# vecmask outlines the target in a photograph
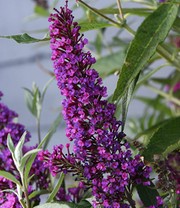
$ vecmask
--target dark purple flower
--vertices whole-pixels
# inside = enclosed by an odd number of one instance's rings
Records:
[[[53,23],[50,26],[50,31],[52,55],[57,83],[62,95],[66,97],[63,102],[63,115],[67,125],[66,134],[70,141],[74,141],[74,154],[69,153],[65,156],[62,150],[62,146],[55,147],[53,153],[45,152],[40,154],[40,159],[45,159],[45,163],[51,170],[53,174],[63,171],[64,173],[68,172],[72,172],[76,175],[81,174],[86,179],[86,183],[92,187],[92,192],[96,199],[95,206],[99,203],[104,205],[105,208],[116,207],[130,207],[123,200],[127,200],[126,195],[127,190],[126,186],[130,184],[137,185],[136,181],[145,185],[149,184],[149,176],[151,169],[144,165],[139,155],[133,157],[128,143],[122,138],[126,135],[118,130],[121,125],[121,121],[117,121],[115,117],[116,106],[104,99],[107,97],[107,89],[103,85],[102,80],[99,75],[92,66],[96,61],[89,51],[83,52],[84,46],[89,42],[80,33],[80,27],[77,23],[73,21],[72,11],[68,8],[66,0],[66,6],[60,8],[60,11],[56,10],[56,14],[51,14],[49,21]]]

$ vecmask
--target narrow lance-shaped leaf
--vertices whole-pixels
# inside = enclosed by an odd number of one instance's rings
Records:
[[[125,124],[127,116],[128,109],[130,101],[132,96],[137,82],[139,78],[139,73],[137,76],[130,85],[130,86],[126,92],[122,99],[122,123],[123,121],[122,127],[122,131],[124,131]]]
[[[19,170],[22,157],[22,149],[25,141],[26,133],[27,132],[24,132],[15,148],[14,155],[16,161],[14,161],[17,168]]]
[[[48,194],[50,192],[47,190],[41,189],[43,190],[36,190],[34,191],[28,196],[29,200],[37,196],[40,196],[41,194],[41,196],[45,194]]]
[[[112,26],[114,26],[110,24],[105,22],[99,22],[93,21],[95,22],[80,22],[79,24],[81,27],[81,32],[83,32],[91,30],[95,30],[108,27]]]
[[[54,198],[59,190],[64,179],[64,175],[62,172],[57,183],[53,190],[49,196],[47,200],[47,202],[49,202],[53,201]]]
[[[45,37],[41,39],[39,39],[32,37],[26,33],[23,34],[18,35],[4,36],[0,36],[0,38],[12,39],[16,41],[18,43],[34,43],[39,42],[51,40],[49,39],[51,38]]]
[[[18,194],[15,190],[11,189],[3,189],[5,190],[1,190],[1,192],[7,192],[12,193],[16,195],[18,198]]]
[[[30,157],[30,156],[35,155],[42,149],[33,149],[29,151],[28,151],[22,158],[20,166],[22,167],[20,168],[24,168],[25,165],[27,161]]]
[[[41,103],[43,103],[46,92],[48,88],[52,82],[55,78],[55,76],[52,77],[54,78],[52,78],[47,82],[43,88],[41,98]]]
[[[158,154],[165,156],[170,152],[180,147],[180,117],[176,117],[176,118],[167,120],[164,125],[160,126],[160,127],[152,136],[146,148],[142,153],[146,160],[151,161],[153,161],[153,156],[156,155],[160,155]]]
[[[164,40],[172,26],[175,19],[177,15],[178,10],[178,6],[174,4],[162,4],[161,6],[146,18],[138,29],[134,39],[131,43],[123,66],[120,74],[116,89],[115,90],[113,100],[118,101],[123,95],[129,87],[131,83],[147,63],[155,52],[158,45],[160,43]]]
[[[8,148],[10,151],[13,157],[14,154],[14,150],[15,150],[14,144],[11,138],[10,134],[8,134],[7,140],[7,144]]]
[[[11,181],[20,186],[21,186],[20,182],[14,177],[16,176],[14,176],[10,173],[5,171],[1,171],[0,169],[0,176],[1,176]]]
[[[173,28],[175,31],[180,33],[180,17],[177,17],[175,21],[174,20]]]

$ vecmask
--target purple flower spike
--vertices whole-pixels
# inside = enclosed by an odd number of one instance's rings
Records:
[[[118,207],[131,207],[123,201],[127,199],[127,190],[126,186],[131,185],[142,184],[149,185],[149,180],[150,168],[145,166],[139,155],[133,157],[128,143],[124,139],[125,133],[117,131],[121,125],[121,121],[116,121],[115,114],[116,108],[114,104],[108,103],[105,99],[107,96],[107,89],[103,85],[102,80],[97,72],[91,67],[96,61],[89,51],[84,52],[84,46],[89,42],[80,33],[80,27],[77,23],[73,21],[72,11],[67,7],[67,0],[65,7],[61,7],[59,11],[55,9],[56,14],[51,14],[49,21],[51,22],[50,29],[52,56],[57,83],[62,95],[66,97],[63,101],[63,115],[67,125],[66,134],[70,141],[74,141],[74,154],[63,155],[61,147],[55,148],[52,154],[46,152],[40,155],[41,159],[45,159],[52,172],[55,173],[63,171],[75,172],[78,176],[78,170],[83,170],[83,175],[92,188],[92,192],[96,199],[93,206],[95,207],[102,203],[105,208]],[[75,171],[73,168],[78,166],[82,167]],[[73,166],[70,169],[69,165]],[[68,168],[66,163],[68,161]]]

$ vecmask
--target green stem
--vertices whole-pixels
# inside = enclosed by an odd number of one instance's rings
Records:
[[[180,100],[179,100],[176,98],[158,89],[150,85],[146,85],[148,88],[160,95],[166,99],[170,101],[179,106],[180,106]]]
[[[37,118],[36,123],[37,121],[37,126],[38,140],[38,144],[42,143],[41,142],[41,136],[40,123],[40,118]]]
[[[20,199],[19,201],[22,207],[25,208],[26,208],[26,206],[23,200],[24,199]]]
[[[53,201],[55,196],[56,196],[56,195],[58,191],[61,186],[64,179],[65,174],[63,173],[61,173],[61,176],[60,176],[58,181],[56,185],[51,193],[48,198],[46,202],[47,203]]]
[[[31,208],[30,203],[28,196],[28,193],[24,178],[22,173],[20,171],[20,174],[22,182],[23,189],[26,203],[26,208]]]
[[[125,23],[123,26],[133,37],[135,36],[136,32]]]
[[[120,17],[123,23],[124,19],[123,12],[122,13],[122,8],[120,0],[117,0],[117,3]]]

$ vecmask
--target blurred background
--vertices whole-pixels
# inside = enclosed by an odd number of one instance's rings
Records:
[[[34,118],[26,106],[24,96],[24,87],[31,89],[32,87],[32,83],[35,82],[41,91],[47,81],[51,78],[47,71],[53,72],[52,63],[50,59],[51,52],[48,43],[18,44],[13,40],[0,38],[0,90],[4,93],[3,102],[19,114],[19,122],[25,125],[27,129],[31,132],[32,138],[31,143],[35,144],[37,140],[37,134],[36,123]],[[28,0],[24,1],[20,0],[1,0],[0,5],[0,36],[6,36],[20,34],[26,32],[37,38],[43,38],[45,33],[37,33],[32,31],[34,31],[47,29],[49,24],[46,17],[41,17],[37,14],[34,13],[35,6],[39,4],[45,8],[50,7],[50,2],[46,1],[38,1]],[[46,93],[42,112],[41,123],[42,137],[46,134],[49,128],[57,116],[61,106],[62,97],[61,97],[55,81],[53,81]],[[128,116],[138,117],[143,113],[144,106],[140,101],[134,100],[130,106]],[[118,75],[112,75],[104,80],[104,85],[106,85],[108,89],[108,95],[112,94],[116,86]],[[58,132],[54,135],[51,146],[57,143],[65,143],[65,136],[64,123],[62,122]],[[112,4],[117,2],[115,1],[91,0],[89,2],[92,7],[103,8],[107,4]],[[74,15],[78,20],[82,15],[82,10],[77,7],[74,3],[76,1],[70,1],[70,7],[74,9]],[[96,37],[97,31],[85,32],[85,35],[92,43]],[[112,35],[115,34],[114,28],[110,28],[109,32],[105,35],[107,43],[111,41]],[[138,95],[148,95],[153,96],[153,93],[147,89],[141,89],[138,91]],[[122,32],[121,38],[125,37],[128,40],[131,36],[126,32]],[[56,8],[64,4],[64,0],[62,0],[57,3]],[[138,19],[139,22],[135,22],[133,26],[135,29],[140,24],[140,19]],[[126,3],[126,7],[131,7],[132,4]],[[164,76],[167,72],[165,69],[163,72]],[[89,48],[93,50],[92,46]]]

